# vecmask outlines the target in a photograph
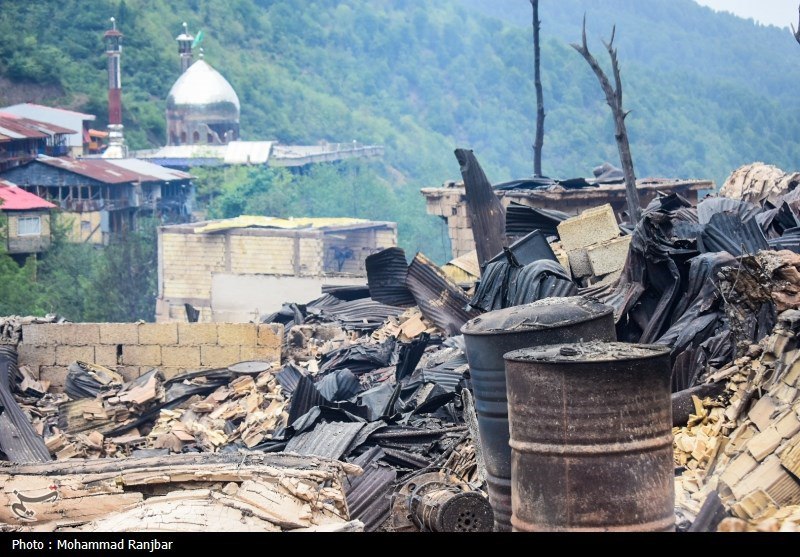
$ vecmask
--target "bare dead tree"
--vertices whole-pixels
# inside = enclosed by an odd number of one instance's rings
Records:
[[[641,216],[641,207],[636,182],[636,177],[625,122],[629,112],[624,112],[622,86],[617,51],[613,45],[616,30],[614,25],[610,41],[603,43],[607,50],[611,60],[615,85],[614,87],[588,48],[586,30],[586,19],[584,15],[582,38],[582,45],[572,44],[571,46],[577,50],[587,62],[597,77],[604,92],[608,103],[612,111],[615,123],[615,135],[625,179],[628,212],[632,223],[637,223]]]
[[[541,79],[541,65],[540,34],[541,22],[539,18],[539,0],[530,0],[533,12],[534,69],[535,77],[535,87],[537,99],[537,117],[535,141],[533,145],[534,157],[534,175],[538,177],[542,176],[542,153],[544,141],[544,125],[545,115],[543,97],[543,91]]]
[[[799,44],[800,42],[800,22],[797,29],[795,29],[793,25],[791,26],[793,34]],[[800,7],[799,10],[800,12]]]

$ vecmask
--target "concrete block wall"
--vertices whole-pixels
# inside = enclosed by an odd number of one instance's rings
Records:
[[[222,368],[243,361],[253,360],[280,361],[284,326],[271,324],[183,323],[137,323],[133,324],[40,324],[23,326],[21,343],[18,348],[20,365],[28,366],[36,377],[51,382],[51,389],[56,392],[63,391],[68,366],[76,361],[92,363],[115,369],[129,381],[154,368],[159,368],[168,379],[186,371]]]

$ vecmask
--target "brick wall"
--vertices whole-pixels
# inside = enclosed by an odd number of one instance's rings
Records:
[[[233,324],[213,323],[167,323],[141,324],[44,324],[23,326],[21,343],[18,348],[20,365],[28,366],[36,377],[52,382],[51,389],[57,392],[63,390],[68,366],[76,361],[83,361],[117,369],[128,381],[153,368],[158,368],[169,378],[185,371],[220,368],[243,361],[253,360],[280,361],[283,330],[282,325]]]

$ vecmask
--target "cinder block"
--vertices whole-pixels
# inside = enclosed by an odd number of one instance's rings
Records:
[[[178,334],[177,323],[145,323],[138,325],[138,344],[147,345],[174,345],[178,344]]]
[[[218,344],[221,346],[256,346],[257,325],[253,324],[240,324],[218,323]]]
[[[201,366],[200,347],[196,346],[164,346],[162,349],[162,366],[186,369],[197,369]]]
[[[116,371],[124,378],[125,382],[131,382],[139,377],[141,372],[140,367],[136,366],[117,366]]]
[[[160,366],[162,362],[161,359],[161,347],[156,345],[135,345],[133,346],[123,346],[122,353],[122,364],[142,367],[145,366]]]
[[[188,370],[184,368],[178,367],[160,367],[159,369],[163,374],[166,380],[171,379],[179,375],[186,373],[186,371],[195,371],[199,368],[191,368]]]
[[[94,362],[96,364],[114,369],[118,365],[117,346],[115,345],[99,345],[95,347],[95,358]]]
[[[34,346],[45,346],[59,344],[60,338],[61,325],[55,324],[32,324],[32,325],[22,325],[22,343]]]
[[[20,366],[27,365],[32,367],[47,366],[53,366],[56,362],[56,352],[55,345],[43,346],[35,346],[25,343],[18,345],[18,361]]]
[[[56,366],[68,366],[77,361],[81,361],[89,363],[94,363],[95,351],[93,346],[56,346]]]
[[[280,353],[284,335],[284,326],[281,324],[260,324],[258,327],[258,346],[268,347],[277,350],[278,354]]]
[[[585,211],[580,215],[567,220],[558,225],[558,232],[564,249],[569,252],[582,249],[595,244],[604,242],[618,237],[620,232],[611,204],[606,205]]]
[[[99,333],[100,326],[97,324],[59,324],[60,330],[60,344],[75,346],[93,346],[101,343]]]
[[[185,346],[217,345],[217,325],[213,323],[178,323],[178,345]]]
[[[627,259],[631,241],[631,236],[622,237],[610,240],[598,245],[589,247],[586,250],[591,266],[594,275],[599,276],[610,274],[623,268]]]
[[[274,347],[251,346],[240,346],[240,357],[242,361],[259,361],[272,362],[280,360],[280,349],[276,350]]]
[[[42,366],[39,371],[39,381],[50,381],[50,392],[56,393],[60,393],[64,391],[65,382],[68,370],[67,367],[61,366]]]
[[[132,323],[124,324],[103,324],[99,325],[100,344],[109,345],[123,345],[127,344],[131,345],[138,344],[139,340],[137,330],[139,325]]]
[[[201,346],[201,363],[203,367],[218,368],[224,368],[241,361],[240,346]]]
[[[586,250],[580,249],[582,250],[577,250],[568,252],[568,261],[573,277],[578,278],[583,278],[592,276],[593,272],[591,264]]]

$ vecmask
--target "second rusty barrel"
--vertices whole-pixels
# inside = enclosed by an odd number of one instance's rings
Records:
[[[506,352],[531,346],[596,340],[615,341],[616,337],[612,308],[593,300],[581,297],[544,299],[530,304],[487,313],[467,323],[461,330],[465,337],[466,350],[474,392],[480,438],[486,465],[489,496],[494,513],[496,531],[511,531],[511,472],[505,366],[503,356]]]
[[[595,342],[530,348],[505,354],[512,456],[512,523],[515,531],[674,531],[674,486],[669,347],[662,346]]]

